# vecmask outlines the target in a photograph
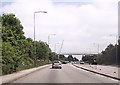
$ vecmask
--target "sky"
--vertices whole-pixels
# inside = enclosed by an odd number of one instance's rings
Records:
[[[56,48],[56,52],[60,52],[61,45],[63,40],[64,40],[62,48],[61,53],[97,53],[98,51],[98,45],[99,47],[99,52],[100,52],[106,48],[110,43],[115,44],[116,42],[116,37],[118,34],[118,1],[120,0],[1,0],[2,5],[0,9],[0,14],[5,13],[14,13],[20,20],[24,28],[25,36],[33,39],[34,35],[34,23],[33,25],[34,20],[33,16],[34,12],[39,11],[47,11],[47,13],[41,13],[43,12],[37,13],[35,15],[35,20],[36,40],[40,40],[48,43],[48,36],[50,35],[50,44],[49,44],[52,51],[55,51],[55,46]],[[56,34],[55,36],[51,35],[52,34]],[[55,44],[58,43],[60,44]]]

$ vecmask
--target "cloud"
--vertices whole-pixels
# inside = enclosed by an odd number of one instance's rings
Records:
[[[21,22],[24,27],[24,30],[26,37],[30,37],[33,38],[33,13],[40,10],[41,11],[43,10],[48,12],[47,14],[41,13],[37,13],[36,16],[36,25],[35,23],[36,29],[36,38],[37,40],[41,40],[47,42],[48,36],[50,34],[56,33],[56,36],[50,36],[50,46],[54,52],[55,44],[55,43],[62,42],[63,39],[64,41],[64,43],[62,51],[65,52],[83,52],[89,48],[93,49],[92,50],[92,52],[97,52],[97,46],[93,46],[93,43],[99,43],[100,47],[100,51],[104,49],[109,43],[115,43],[115,38],[113,38],[109,40],[109,38],[103,38],[105,37],[109,37],[110,34],[116,34],[117,36],[118,25],[118,21],[117,23],[118,18],[117,5],[118,0],[110,0],[104,1],[98,0],[94,0],[88,1],[92,3],[90,3],[77,5],[73,3],[74,4],[67,4],[70,2],[64,3],[60,3],[56,4],[51,0],[16,0],[14,3],[6,5],[1,9],[6,13],[15,13],[15,15],[19,18]],[[60,44],[57,49],[57,52],[60,48]],[[80,3],[82,2],[77,2]]]

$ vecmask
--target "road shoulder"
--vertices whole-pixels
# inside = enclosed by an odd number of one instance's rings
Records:
[[[0,80],[1,80],[0,84],[3,83],[11,83],[11,82],[23,77],[28,75],[39,70],[46,68],[50,66],[51,66],[51,64],[47,64],[49,65],[46,65],[38,67],[25,70],[17,72],[12,74],[1,76],[0,75]]]
[[[91,69],[78,64],[71,64],[74,66],[81,69],[94,73],[104,76],[108,77],[113,79],[120,80],[119,76],[118,75],[116,76],[109,73],[109,74],[104,73],[106,72],[95,70],[96,69]],[[109,69],[108,67],[107,70]],[[98,69],[101,70],[103,69]]]

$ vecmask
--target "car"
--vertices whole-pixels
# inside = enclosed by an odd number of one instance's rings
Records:
[[[84,64],[84,62],[80,62],[80,64]]]
[[[67,64],[69,62],[67,61],[62,61],[62,64]]]
[[[54,62],[53,60],[52,67],[53,68],[58,68],[62,69],[62,63],[60,61],[56,60]]]
[[[82,60],[80,60],[80,64],[84,64],[84,61]]]

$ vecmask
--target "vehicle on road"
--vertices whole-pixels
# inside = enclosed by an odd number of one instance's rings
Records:
[[[70,61],[62,61],[61,60],[62,64],[66,64]]]
[[[60,61],[56,60],[54,62],[53,60],[52,67],[53,68],[58,68],[62,69],[62,63]]]
[[[80,64],[84,64],[84,61],[82,60],[80,60]]]
[[[84,64],[84,62],[80,62],[80,64]]]

